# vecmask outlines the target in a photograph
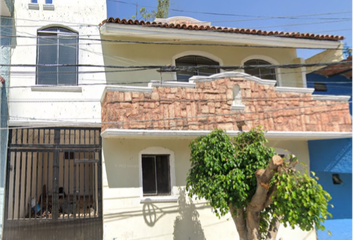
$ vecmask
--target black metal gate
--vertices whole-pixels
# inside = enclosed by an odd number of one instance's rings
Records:
[[[4,227],[4,239],[8,240],[27,239],[86,239],[98,240],[102,238],[102,207],[101,146],[100,129],[84,128],[20,128],[10,130],[8,153],[6,183],[6,193]]]

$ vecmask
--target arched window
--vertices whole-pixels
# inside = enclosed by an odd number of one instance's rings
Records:
[[[268,65],[272,65],[272,64],[264,60],[260,59],[253,59],[246,61],[244,64],[245,70],[244,68],[245,73],[261,78],[261,79],[276,80],[276,75],[275,68],[267,67],[253,67],[249,68],[246,66],[251,66]]]
[[[37,52],[37,65],[54,64],[65,64],[78,65],[78,33],[62,27],[50,27],[38,31],[37,34],[38,38],[37,43],[38,43]],[[78,75],[77,66],[37,66],[37,84],[60,85],[76,85],[77,83]]]
[[[187,55],[189,56],[184,56],[177,59],[176,60],[176,67],[190,67],[206,65],[207,66],[219,66],[219,62],[217,62],[211,59],[204,57],[196,55]],[[204,68],[185,70],[177,72],[177,81],[180,81],[187,82],[189,78],[196,75],[200,75],[207,76],[221,72],[220,71],[220,69],[216,68],[206,67]]]

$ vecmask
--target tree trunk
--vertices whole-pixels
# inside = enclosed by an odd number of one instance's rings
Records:
[[[231,214],[237,229],[239,236],[240,240],[247,240],[247,232],[246,223],[244,217],[244,210],[241,208],[236,210],[232,204],[229,205],[229,210]]]
[[[276,155],[272,157],[272,159],[266,169],[257,170],[255,174],[257,179],[257,186],[256,191],[251,200],[249,204],[245,208],[235,209],[232,204],[228,205],[238,232],[240,240],[259,240],[260,238],[259,228],[260,220],[260,212],[272,203],[272,197],[276,192],[276,187],[269,188],[269,183],[272,178],[277,170],[279,166],[283,165],[283,160],[280,156]],[[267,237],[267,240],[275,240],[278,231],[279,225],[279,219],[274,219],[270,226]]]

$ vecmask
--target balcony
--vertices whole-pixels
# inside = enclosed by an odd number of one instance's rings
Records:
[[[275,87],[275,80],[265,80],[242,73],[230,73],[217,74],[207,77],[196,76],[191,78],[188,83],[170,82],[151,81],[147,87],[107,86],[101,98],[102,111],[101,116],[103,134],[137,134],[176,135],[180,134],[188,136],[194,132],[198,135],[216,128],[220,128],[228,131],[232,134],[241,131],[245,131],[260,125],[276,138],[289,137],[312,139],[350,137],[352,129],[348,103],[349,97],[339,96],[335,99],[331,98],[317,98],[311,94],[314,89],[308,88],[282,87]]]

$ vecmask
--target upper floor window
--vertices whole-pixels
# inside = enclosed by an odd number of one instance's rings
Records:
[[[326,92],[327,90],[327,85],[325,83],[315,82],[314,85],[315,91]]]
[[[272,80],[276,80],[276,75],[275,68],[267,67],[254,67],[250,68],[245,68],[245,73],[258,77],[262,79]],[[272,65],[272,64],[266,61],[259,59],[253,59],[246,61],[244,64],[245,67],[248,66],[270,65]]]
[[[53,0],[45,0],[45,3],[48,4],[52,4],[53,2]]]
[[[78,33],[72,31],[61,27],[51,27],[41,30],[39,30],[37,34],[38,38],[37,57],[37,84],[58,85],[77,85],[78,73],[78,67],[76,66],[78,63]],[[58,65],[60,64],[68,64],[74,66],[40,66],[43,65]]]
[[[200,75],[207,76],[221,72],[220,71],[220,69],[216,68],[208,67],[211,66],[219,66],[219,62],[217,62],[208,58],[196,55],[190,55],[188,56],[184,56],[177,59],[176,60],[176,67],[192,67],[205,65],[206,67],[204,68],[192,69],[188,71],[188,70],[177,72],[177,81],[180,81],[187,82],[189,78],[196,75]]]

